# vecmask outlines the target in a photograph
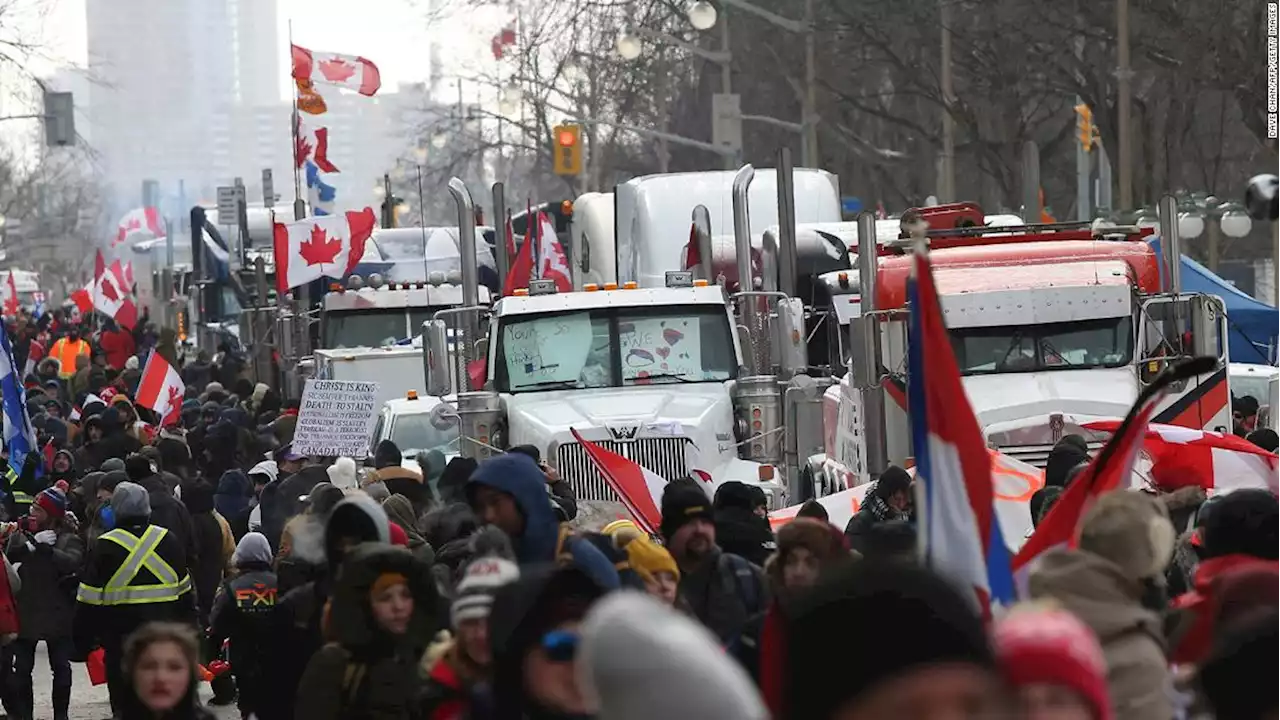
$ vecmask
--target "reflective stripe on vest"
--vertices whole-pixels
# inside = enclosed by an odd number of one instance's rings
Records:
[[[17,504],[30,504],[34,501],[32,496],[13,487],[19,479],[19,475],[10,465],[5,472],[5,478],[8,483],[13,500]]]
[[[175,570],[156,553],[156,548],[167,533],[166,529],[150,525],[140,539],[120,528],[110,530],[98,539],[115,542],[130,553],[102,589],[81,582],[76,600],[87,604],[107,606],[175,601],[192,588],[189,574],[179,579]],[[132,585],[138,574],[144,567],[156,577],[158,583],[145,585]]]

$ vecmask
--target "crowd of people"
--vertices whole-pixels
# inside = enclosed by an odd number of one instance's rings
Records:
[[[574,492],[533,446],[516,447],[483,462],[421,453],[413,470],[393,443],[380,443],[371,458],[306,458],[292,449],[298,406],[243,378],[244,363],[230,348],[180,364],[187,391],[180,417],[166,424],[133,401],[148,352],[174,353],[172,336],[140,322],[138,332],[89,327],[57,314],[38,319],[22,316],[8,326],[40,448],[14,467],[2,456],[5,572],[0,577],[0,699],[9,718],[49,716],[32,702],[36,645],[45,642],[52,672],[52,717],[68,718],[74,664],[102,657],[115,718],[209,718],[198,691],[207,681],[214,706],[235,704],[246,719],[409,718],[426,720],[687,719],[1028,718],[1034,720],[1276,717],[1278,569],[1277,498],[1263,489],[1208,497],[1194,482],[1104,495],[1086,512],[1075,547],[1051,550],[1031,569],[1027,602],[985,614],[974,597],[917,561],[912,475],[888,467],[846,528],[832,526],[821,504],[810,502],[788,523],[771,527],[764,493],[750,485],[673,478],[661,498],[661,524],[650,533],[626,518],[589,530],[580,526]],[[1038,519],[1089,458],[1078,438],[1068,437],[1055,449],[1032,515]]]

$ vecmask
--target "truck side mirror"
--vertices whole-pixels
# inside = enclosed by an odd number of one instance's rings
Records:
[[[808,366],[806,335],[803,300],[799,298],[786,298],[778,301],[776,308],[776,320],[774,340],[777,356],[777,361],[782,374],[787,377],[803,372]]]
[[[1225,320],[1226,316],[1221,299],[1211,295],[1196,295],[1191,298],[1191,345],[1189,349],[1191,356],[1208,356],[1225,360],[1226,354],[1225,339],[1226,335]]]
[[[453,393],[454,389],[451,371],[451,359],[447,324],[443,320],[434,319],[423,323],[423,349],[426,392],[431,396],[442,397]]]

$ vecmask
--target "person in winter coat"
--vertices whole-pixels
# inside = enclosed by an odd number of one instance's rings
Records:
[[[199,562],[200,549],[191,516],[185,505],[175,496],[167,481],[162,477],[145,457],[135,454],[126,459],[125,467],[129,480],[143,487],[149,493],[150,523],[165,528],[181,543],[185,553],[185,561],[188,567],[195,567]]]
[[[124,678],[127,682],[125,695],[122,699],[120,718],[162,720],[213,720],[214,715],[201,706],[199,701],[198,646],[196,634],[191,626],[174,623],[155,622],[144,625],[128,639],[124,653]]]
[[[1046,461],[1045,476],[1045,486],[1066,487],[1069,471],[1080,464],[1087,464],[1090,460],[1086,441],[1082,436],[1075,434],[1066,434],[1058,441],[1051,450]]]
[[[718,718],[741,720],[768,720],[769,714],[750,680],[732,660],[726,657],[713,636],[694,620],[649,597],[634,593],[613,593],[599,600],[589,611],[580,631],[579,665],[585,691],[600,702],[598,716],[612,720],[702,720]]]
[[[343,561],[328,611],[326,635],[331,639],[311,659],[297,688],[296,717],[320,720],[345,718],[416,718],[420,685],[417,667],[426,642],[435,626],[436,591],[428,566],[416,559],[409,550],[368,542],[353,548]]]
[[[128,560],[131,552],[119,543],[102,537],[90,547],[89,556],[81,573],[81,581],[72,631],[78,657],[83,658],[95,647],[103,647],[113,711],[123,711],[122,703],[128,692],[123,671],[123,654],[125,639],[144,624],[154,621],[179,622],[195,627],[196,619],[195,593],[190,588],[190,576],[181,542],[167,529],[159,539],[154,551],[156,557],[170,568],[179,580],[178,598],[135,604],[104,604],[95,598]],[[116,487],[111,499],[115,529],[141,539],[152,526],[149,496],[145,488],[130,482],[122,482]],[[157,585],[161,580],[145,565],[136,574],[129,585]]]
[[[832,570],[805,595],[786,608],[777,634],[785,649],[773,650],[775,638],[765,637],[762,650],[761,689],[773,717],[812,720],[861,720],[865,718],[964,718],[1003,717],[1005,695],[985,629],[972,600],[948,580],[918,565],[861,560]],[[868,625],[882,629],[872,652],[833,653],[833,649],[869,642]]]
[[[765,609],[768,603],[768,593],[761,569],[739,556],[722,551],[716,542],[716,528],[713,523],[710,500],[702,488],[692,481],[675,481],[665,487],[661,503],[662,518],[660,530],[668,549],[679,565],[680,577],[679,593],[697,618],[711,630],[726,646],[736,639],[748,620]]]
[[[104,354],[107,366],[119,371],[125,368],[127,360],[135,354],[136,347],[131,333],[120,328],[112,321],[107,321],[107,325],[100,334],[98,344]]]
[[[266,683],[266,670],[263,664],[269,650],[264,643],[269,636],[271,614],[277,603],[277,579],[272,567],[272,552],[266,538],[259,533],[248,533],[238,543],[232,561],[236,574],[223,583],[211,613],[210,641],[218,647],[226,640],[230,640],[230,663],[238,693],[237,704],[243,718],[258,713],[272,689]]]
[[[713,505],[713,512],[717,543],[723,551],[737,555],[759,566],[763,566],[766,560],[778,549],[766,514],[767,502],[761,489],[736,481],[722,483],[716,490]]]
[[[537,564],[557,562],[574,564],[590,575],[601,587],[616,589],[620,582],[615,564],[588,540],[573,534],[559,522],[545,488],[545,476],[530,457],[516,453],[508,453],[485,461],[467,483],[467,495],[469,503],[478,516],[488,524],[496,526],[509,536],[522,569]]]
[[[891,464],[880,476],[866,494],[862,505],[846,525],[845,534],[852,549],[860,553],[866,554],[866,536],[874,525],[896,521],[904,521],[909,517],[912,501],[912,479],[905,469]]]
[[[20,706],[19,717],[34,718],[33,679],[36,645],[45,642],[53,677],[52,699],[54,720],[67,720],[72,684],[71,659],[75,651],[70,631],[76,605],[68,587],[81,567],[84,543],[66,522],[67,504],[65,495],[56,488],[49,488],[40,493],[32,504],[29,516],[17,523],[19,528],[9,535],[5,556],[18,568],[22,588],[16,595],[20,624],[19,636],[12,644],[15,665],[16,699]]]
[[[1171,660],[1176,663],[1200,663],[1209,654],[1214,634],[1214,612],[1220,601],[1215,591],[1219,578],[1230,573],[1251,568],[1274,574],[1280,566],[1280,538],[1277,528],[1280,523],[1280,509],[1275,495],[1263,489],[1240,489],[1218,498],[1202,529],[1202,547],[1203,559],[1196,568],[1192,590],[1176,598],[1172,604]]]
[[[431,490],[424,482],[420,473],[402,466],[404,457],[399,447],[390,439],[382,439],[375,448],[374,461],[375,469],[367,475],[366,482],[382,482],[392,495],[401,494],[413,504],[415,516],[421,515],[430,509],[431,501]]]
[[[326,470],[328,481],[336,487],[345,491],[359,488],[358,473],[355,461],[348,457],[339,457]]]
[[[729,647],[730,652],[754,680],[759,681],[761,639],[766,626],[781,622],[782,605],[793,600],[815,584],[821,574],[851,561],[854,557],[846,547],[844,535],[835,526],[816,520],[797,518],[782,527],[778,533],[778,552],[766,562],[764,569],[772,600],[769,607],[749,620],[738,637]]]
[[[1273,604],[1271,608],[1258,610],[1221,627],[1208,656],[1197,672],[1197,685],[1213,716],[1220,719],[1267,720],[1277,717],[1278,704],[1274,693],[1264,684],[1280,672],[1276,648],[1280,643],[1280,615]]]
[[[196,594],[200,626],[206,628],[216,593],[236,546],[229,527],[215,511],[213,489],[206,481],[198,480],[184,483],[181,488],[181,501],[190,515],[198,555],[190,567]]]
[[[576,518],[578,511],[576,494],[569,483],[563,481],[558,471],[543,460],[539,449],[535,445],[525,444],[511,447],[508,452],[524,454],[530,457],[539,467],[543,473],[546,480],[547,491],[551,498],[560,520],[564,522],[570,522]]]
[[[212,381],[213,369],[210,353],[205,348],[197,352],[196,359],[183,367],[181,374],[184,384],[188,387],[193,387],[201,392]]]
[[[590,717],[591,708],[580,684],[575,665],[581,623],[591,608],[607,592],[581,569],[572,565],[558,567],[545,565],[522,571],[519,579],[498,589],[489,620],[490,645],[493,651],[493,687],[487,701],[493,704],[492,712],[484,716],[478,707],[476,715],[498,718],[536,718],[551,720]]]
[[[109,458],[126,459],[130,454],[135,453],[141,448],[142,444],[123,424],[119,410],[113,405],[104,410],[101,415],[102,438],[97,444],[97,457],[99,466],[103,460]]]
[[[519,578],[519,567],[507,559],[492,557],[480,557],[468,563],[451,607],[451,619],[454,636],[442,632],[423,657],[421,670],[426,678],[421,700],[421,716],[426,720],[462,720],[469,717],[473,696],[479,686],[490,679],[492,652],[489,640],[489,617],[495,595],[500,588]]]
[[[1106,681],[1106,663],[1101,647],[1089,627],[1069,612],[1048,604],[1030,603],[1014,607],[994,625],[993,642],[1001,669],[1006,681],[1016,694],[1024,720],[1109,720],[1113,717]]]
[[[423,536],[435,552],[435,563],[432,569],[442,594],[452,597],[454,587],[467,563],[474,557],[469,540],[478,530],[480,522],[468,504],[455,503],[432,510],[422,518]]]
[[[322,622],[325,605],[329,602],[339,570],[349,549],[363,542],[389,544],[390,538],[389,521],[380,506],[368,497],[353,494],[337,504],[330,513],[324,527],[323,546],[319,559],[325,563],[325,570],[319,579],[291,590],[280,599],[270,621],[271,628],[267,643],[267,686],[274,688],[296,688],[312,657],[323,644]],[[290,692],[273,691],[258,715],[261,720],[292,720],[295,716],[295,695]],[[295,546],[294,552],[310,550]]]
[[[408,538],[408,547],[416,556],[430,567],[434,562],[435,552],[418,529],[417,516],[411,503],[404,495],[394,494],[381,504],[391,521],[401,527],[405,532]]]
[[[322,554],[308,551],[305,547],[294,552],[295,544],[317,546],[316,539],[323,537],[326,523],[330,513],[345,496],[343,492],[326,482],[314,486],[306,501],[304,512],[289,520],[282,533],[279,552],[276,557],[276,568],[282,593],[316,579],[325,572],[326,562]]]
[[[57,450],[50,465],[49,481],[65,480],[70,484],[79,476],[76,469],[74,456],[72,452],[65,449]]]
[[[251,505],[254,499],[254,486],[248,476],[239,469],[225,471],[219,480],[214,497],[214,509],[227,521],[237,542],[248,532],[249,517],[251,513]]]
[[[1042,555],[1030,574],[1029,588],[1032,599],[1051,598],[1085,622],[1099,639],[1106,659],[1109,692],[1116,717],[1138,720],[1166,720],[1173,716],[1172,683],[1167,662],[1161,615],[1166,601],[1162,594],[1164,570],[1173,550],[1175,535],[1162,502],[1144,492],[1116,491],[1101,496],[1083,518],[1077,549],[1054,549]]]

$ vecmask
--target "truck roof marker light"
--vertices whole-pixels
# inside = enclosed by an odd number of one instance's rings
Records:
[[[529,290],[526,288],[518,288],[514,289],[512,295],[516,297],[525,297],[529,296]]]
[[[330,292],[336,292],[341,293],[344,289],[340,283],[332,282],[329,287]]]
[[[710,285],[706,279],[699,278],[694,280],[693,287],[707,287]]]
[[[417,391],[413,389],[407,391],[406,396],[406,400],[417,400],[419,396]]]
[[[837,277],[839,285],[842,289],[848,289],[849,285],[849,280],[847,272],[840,272]]]
[[[564,200],[561,204],[561,214],[567,216],[572,216],[574,211],[574,204],[572,200]]]
[[[635,281],[626,281],[623,285],[623,289],[628,290],[633,290],[638,288],[638,283]]]
[[[760,465],[758,468],[758,480],[762,482],[772,481],[775,476],[775,468],[771,465]]]
[[[599,290],[599,285],[596,283],[587,283],[583,285],[583,290],[587,292],[594,292]]]
[[[609,291],[617,290],[619,285],[615,282],[606,282],[604,285],[604,290]]]

